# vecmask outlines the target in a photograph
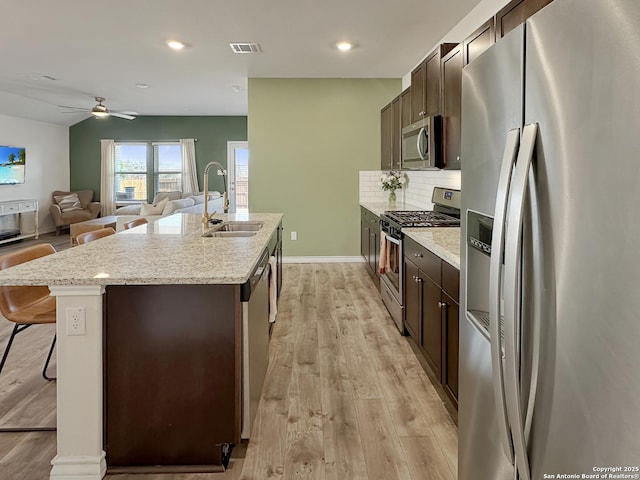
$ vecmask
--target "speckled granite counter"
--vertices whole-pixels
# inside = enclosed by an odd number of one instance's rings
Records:
[[[97,241],[73,248],[21,265],[0,272],[0,285],[85,285],[200,284],[241,284],[247,281],[282,218],[283,214],[259,213],[245,214],[217,214],[216,218],[228,220],[250,220],[263,222],[263,227],[252,237],[202,238],[203,229],[200,214],[177,214],[162,218],[155,222],[110,236]]]
[[[402,231],[407,236],[440,257],[451,265],[459,269],[460,267],[460,228],[448,227],[446,228],[403,228]]]
[[[360,202],[360,205],[375,214],[375,215],[379,216],[386,211],[421,210],[425,210],[425,208],[414,205],[407,203],[397,201],[395,206],[391,207],[388,202]]]

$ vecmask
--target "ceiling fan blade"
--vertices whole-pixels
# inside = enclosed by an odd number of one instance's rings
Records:
[[[58,107],[63,108],[71,109],[81,111],[89,111],[89,109],[72,106],[62,105],[58,105]]]
[[[59,113],[66,114],[79,114],[84,113],[89,114],[90,112],[86,110],[75,110],[73,111],[62,111]]]
[[[120,112],[116,112],[110,111],[110,115],[116,117],[125,119],[129,120],[133,120],[137,117]]]

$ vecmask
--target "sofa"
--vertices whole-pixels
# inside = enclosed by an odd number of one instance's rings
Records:
[[[160,218],[177,213],[191,213],[203,215],[204,209],[204,196],[203,192],[193,193],[184,193],[178,191],[174,192],[162,192],[157,194],[151,204],[141,204],[129,205],[118,208],[113,214],[119,217],[116,226],[116,230],[122,230],[124,223],[136,218],[143,217],[147,219],[150,223]],[[223,206],[222,193],[215,191],[209,192],[208,210],[209,214],[216,212],[220,213],[223,212]]]
[[[50,213],[56,227],[56,235],[59,235],[62,227],[67,227],[74,223],[85,221],[97,218],[101,209],[100,202],[92,202],[93,196],[93,190],[82,190],[74,192],[64,191],[54,191],[52,194],[52,203],[50,207]]]

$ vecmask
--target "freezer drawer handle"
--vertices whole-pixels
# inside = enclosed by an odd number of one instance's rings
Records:
[[[505,245],[504,298],[505,362],[505,394],[510,422],[518,472],[521,480],[531,480],[528,456],[526,447],[524,418],[522,408],[519,353],[521,314],[521,273],[522,233],[525,201],[531,164],[537,135],[537,124],[529,124],[524,127],[510,194],[507,222],[508,226]]]
[[[503,366],[503,359],[500,326],[500,307],[502,275],[502,262],[504,250],[505,228],[505,217],[510,184],[513,168],[517,155],[520,137],[520,128],[508,131],[499,178],[493,226],[492,243],[490,252],[489,317],[489,329],[491,342],[492,370],[492,379],[497,411],[498,426],[501,436],[504,453],[512,465],[514,462],[513,449],[506,405]]]

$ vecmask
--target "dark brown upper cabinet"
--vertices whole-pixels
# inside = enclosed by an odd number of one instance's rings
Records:
[[[411,124],[411,86],[402,92],[400,96],[401,98],[401,129]]]
[[[441,101],[440,97],[441,87],[441,59],[454,48],[458,45],[454,43],[446,43],[440,45],[427,56],[425,60],[412,71],[411,76],[411,123],[417,122],[426,116],[437,115],[441,113]]]
[[[459,45],[446,55],[442,60],[441,68],[442,70],[442,115],[443,135],[442,139],[443,145],[443,161],[442,168],[449,169],[461,169],[460,155],[461,147],[461,83],[463,62],[462,45]]]
[[[411,74],[411,108],[410,113],[411,123],[417,122],[425,115],[426,105],[425,97],[426,97],[425,87],[426,69],[426,63],[422,62],[419,66],[414,69]]]
[[[393,117],[392,104],[390,103],[381,110],[381,169],[387,170],[392,168],[392,146],[393,124]]]
[[[553,0],[512,0],[495,15],[496,41],[500,39],[516,27],[524,22],[530,17],[548,4]]]
[[[391,168],[396,169],[400,169],[401,167],[401,124],[401,97],[400,95],[392,101],[392,136]]]
[[[495,19],[493,16],[464,40],[462,44],[463,54],[463,66],[466,66],[474,60],[495,42]]]

